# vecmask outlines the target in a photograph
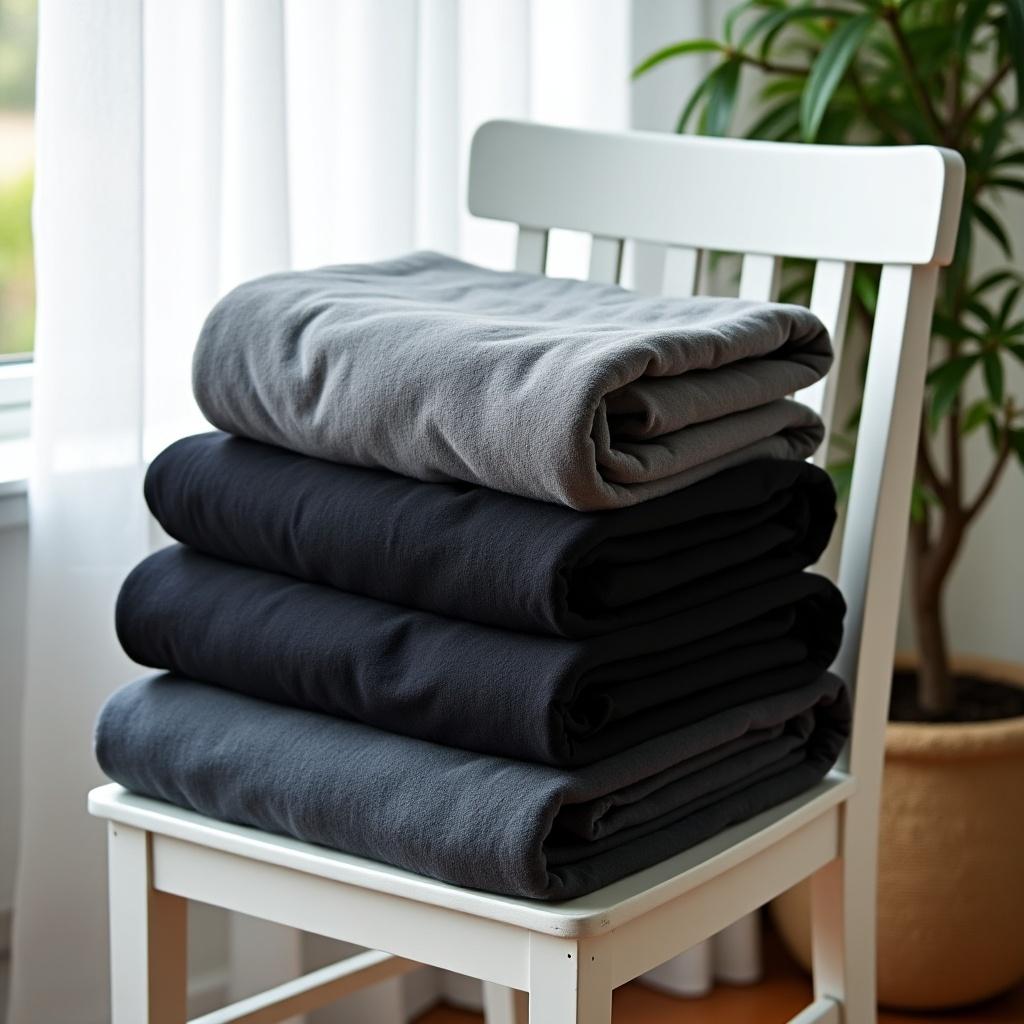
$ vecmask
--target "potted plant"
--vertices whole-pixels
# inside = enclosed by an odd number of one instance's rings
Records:
[[[1006,366],[1024,362],[1024,275],[1013,266],[1013,242],[999,204],[1009,192],[1024,192],[1024,140],[1017,130],[1024,93],[1024,0],[847,0],[820,4],[799,0],[750,0],[734,5],[724,19],[722,39],[689,39],[659,49],[635,69],[643,75],[667,60],[695,54],[712,55],[712,66],[683,106],[677,128],[724,136],[731,128],[744,76],[755,77],[754,119],[745,136],[780,141],[903,145],[923,142],[957,149],[967,161],[967,182],[955,259],[942,276],[933,327],[932,356],[918,457],[910,528],[909,589],[918,650],[915,660],[897,665],[887,740],[880,857],[879,992],[883,1003],[918,1008],[963,1004],[992,995],[1024,977],[1024,943],[1019,939],[1024,910],[1024,667],[950,657],[943,607],[949,576],[967,537],[1011,466],[1024,463],[1024,406],[1006,385]],[[791,948],[807,963],[806,891],[795,890],[776,902],[775,917]],[[871,322],[878,269],[857,267],[850,313],[855,322]],[[981,485],[969,492],[963,466],[976,456],[977,433],[988,435],[989,449]],[[807,300],[809,267],[789,265],[782,298]],[[987,234],[1005,258],[1006,264],[981,268],[977,242]],[[849,464],[840,460],[833,468],[841,490],[848,482]]]

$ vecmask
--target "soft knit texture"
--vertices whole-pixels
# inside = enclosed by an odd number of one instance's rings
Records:
[[[826,578],[796,572],[652,623],[578,641],[498,629],[410,609],[214,559],[179,545],[147,557],[126,579],[117,603],[117,631],[124,649],[134,660],[267,700],[352,718],[398,732],[475,751],[562,765],[588,763],[673,728],[762,695],[808,682],[827,668],[839,648],[844,602]]]
[[[133,790],[222,820],[245,824],[371,858],[460,885],[518,896],[558,900],[582,895],[665,858],[797,794],[821,779],[835,760],[849,731],[849,704],[844,686],[828,673],[808,685],[744,703],[582,769],[565,770],[475,754],[393,734],[316,713],[277,706],[166,675],[130,684],[111,697],[101,713],[96,732],[96,755],[105,774]]]
[[[394,603],[511,629],[580,637],[655,620],[793,572],[814,563],[825,548],[835,519],[835,492],[826,472],[803,461],[757,459],[669,495],[620,510],[584,513],[475,486],[415,481],[386,471],[338,465],[218,432],[178,440],[152,462],[146,477],[145,494],[155,518],[172,537],[210,555]]]
[[[394,260],[272,275],[239,286],[217,304],[204,326],[194,357],[193,382],[197,401],[210,422],[226,431],[341,463],[386,468],[423,480],[460,480],[581,509],[618,508],[672,492],[728,467],[760,456],[804,459],[824,436],[817,415],[785,397],[821,379],[832,361],[828,334],[813,313],[799,306],[712,298],[649,298],[612,285],[487,270],[434,253],[417,253]]]

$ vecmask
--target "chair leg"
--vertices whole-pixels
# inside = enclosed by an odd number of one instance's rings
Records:
[[[112,822],[109,827],[108,840],[112,1024],[185,1024],[187,1017],[186,929],[187,923],[187,902],[182,898],[153,890],[151,883],[149,838],[146,832]]]
[[[875,969],[876,859],[865,852],[865,856],[837,858],[819,870],[811,880],[812,934],[812,950],[815,999],[829,998],[840,1004],[842,1024],[877,1024]]]
[[[610,966],[606,953],[598,943],[563,939],[536,933],[531,935],[530,960],[529,1024],[611,1024],[611,999]]]
[[[527,1024],[527,1014],[528,998],[526,993],[494,983],[483,982],[484,1024]]]

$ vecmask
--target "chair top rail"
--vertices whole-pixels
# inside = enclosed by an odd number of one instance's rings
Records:
[[[692,889],[757,854],[849,798],[855,788],[852,778],[835,770],[813,789],[660,863],[585,896],[559,903],[548,903],[464,889],[388,865],[239,825],[220,822],[203,815],[129,792],[114,783],[94,789],[89,796],[89,812],[95,816],[151,832],[287,868],[469,914],[564,937],[591,935],[608,931]]]
[[[597,235],[743,253],[870,263],[947,264],[952,260],[957,218],[949,214],[958,208],[965,176],[960,154],[933,146],[878,147],[807,145],[693,137],[651,132],[610,133],[513,121],[491,121],[478,128],[472,144],[469,183],[469,209],[478,216],[539,228],[573,229]]]

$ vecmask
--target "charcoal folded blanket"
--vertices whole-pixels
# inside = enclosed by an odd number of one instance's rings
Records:
[[[821,442],[823,425],[813,411],[785,397],[821,379],[831,363],[831,343],[819,319],[802,307],[731,299],[643,297],[613,285],[488,270],[434,253],[422,252],[384,262],[277,274],[240,285],[217,304],[204,325],[193,359],[193,387],[200,409],[221,430],[329,460],[388,469],[422,480],[459,480],[583,510],[621,507],[662,495],[757,456],[804,459]]]
[[[513,632],[407,608],[215,559],[178,544],[149,556],[127,577],[117,601],[116,626],[123,648],[136,661],[267,700],[362,721],[386,729],[471,750],[557,765],[586,764],[663,732],[761,695],[809,681],[827,668],[838,650],[844,606],[838,591],[823,577],[797,572],[654,622],[582,640]]]
[[[96,754],[104,773],[127,788],[226,821],[245,824],[380,861],[452,883],[498,893],[544,899],[574,898],[671,856],[816,784],[833,764],[849,731],[849,703],[845,688],[835,676],[826,673],[806,685],[737,706],[584,768],[560,769],[462,751],[312,712],[278,706],[172,676],[143,679],[118,691],[102,710],[96,730]]]
[[[155,518],[172,537],[212,556],[447,616],[520,630],[581,637],[658,619],[806,567],[822,553],[835,520],[835,492],[826,472],[803,461],[757,459],[669,495],[623,509],[585,513],[476,486],[415,481],[389,472],[339,465],[217,432],[184,438],[156,457],[146,476],[145,495]]]

